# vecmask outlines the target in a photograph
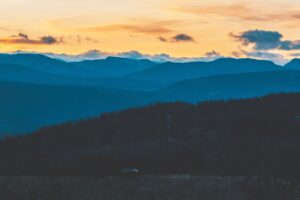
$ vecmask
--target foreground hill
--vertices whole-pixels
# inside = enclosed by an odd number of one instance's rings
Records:
[[[164,174],[185,173],[207,175],[232,175],[236,176],[265,175],[287,176],[297,177],[300,164],[299,156],[300,130],[300,94],[283,94],[281,95],[273,95],[255,99],[208,102],[195,105],[181,103],[159,104],[137,109],[131,109],[120,112],[113,113],[75,123],[69,123],[43,129],[31,135],[9,138],[0,142],[0,175],[60,175],[64,176],[81,175],[94,175],[112,174],[123,168],[132,167],[140,169],[144,173]]]
[[[90,178],[83,177],[71,178],[48,178],[28,177],[0,178],[0,198],[4,200],[12,199],[33,200],[37,199],[42,200],[89,200],[94,199],[117,200],[151,200],[155,199],[168,200],[184,200],[182,199],[197,200],[201,199],[210,200],[247,200],[246,196],[242,191],[240,187],[241,178],[229,177],[220,178],[216,177],[197,177],[180,175],[172,176],[145,176],[133,178],[112,177]]]

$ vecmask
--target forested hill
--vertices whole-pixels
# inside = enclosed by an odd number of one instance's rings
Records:
[[[206,102],[196,105],[182,103],[156,104],[145,107],[105,114],[99,117],[77,122],[72,122],[43,129],[30,135],[7,138],[0,142],[0,174],[45,175],[90,175],[112,173],[129,166],[141,169],[144,173],[185,173],[235,175],[272,174],[285,175],[289,173],[296,174],[299,168],[300,138],[300,94],[279,94],[258,98],[241,100]]]

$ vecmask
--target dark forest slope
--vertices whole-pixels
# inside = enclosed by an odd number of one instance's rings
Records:
[[[224,101],[208,102],[194,105],[179,103],[151,105],[147,107],[108,114],[76,123],[69,123],[40,130],[34,134],[15,138],[8,138],[0,143],[0,174],[51,175],[97,175],[115,172],[124,167],[133,167],[141,169],[144,173],[192,173],[208,175],[214,174],[223,175],[263,175],[274,174],[279,176],[298,175],[300,146],[300,94],[281,94],[252,99],[223,102]]]

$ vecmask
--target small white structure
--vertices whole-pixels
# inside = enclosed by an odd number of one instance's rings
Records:
[[[130,176],[130,177],[139,175],[140,173],[141,172],[137,169],[133,168],[125,168],[120,170],[120,175],[125,176]]]

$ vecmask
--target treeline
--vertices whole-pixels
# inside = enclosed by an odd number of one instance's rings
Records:
[[[284,177],[298,177],[300,164],[300,94],[278,94],[259,98],[239,100],[206,102],[195,105],[178,102],[163,104],[155,104],[144,107],[117,112],[104,114],[98,117],[76,122],[72,122],[42,129],[32,134],[15,137],[8,137],[0,142],[0,175],[38,175],[47,176],[98,175],[113,174],[124,168],[136,168],[147,174],[162,174],[185,173],[203,175],[275,176]]]

